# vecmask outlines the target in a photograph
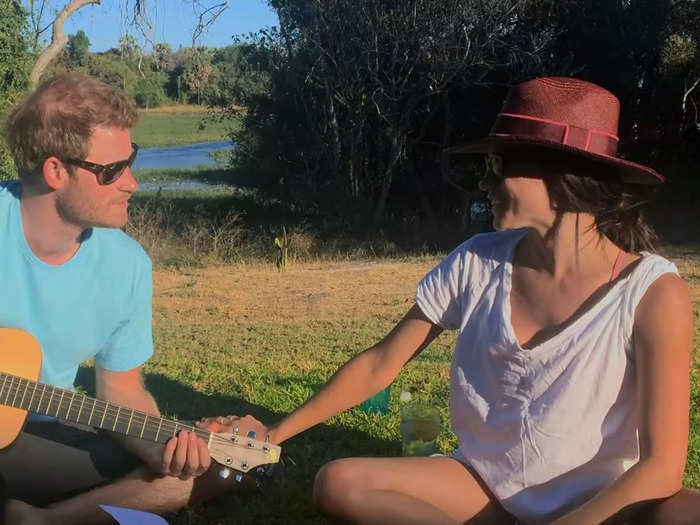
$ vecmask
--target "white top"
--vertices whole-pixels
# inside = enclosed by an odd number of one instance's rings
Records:
[[[650,284],[664,273],[678,273],[674,264],[657,255],[645,253],[631,273],[617,280],[605,296],[556,335],[531,349],[520,348],[511,326],[510,291],[514,248],[528,230],[520,229],[479,235],[463,243],[419,282],[416,295],[417,304],[431,321],[446,329],[460,330],[451,367],[451,425],[460,442],[456,456],[476,470],[507,511],[526,523],[546,523],[577,507],[621,475],[639,460],[638,420],[635,408],[636,392],[633,334],[634,310]]]

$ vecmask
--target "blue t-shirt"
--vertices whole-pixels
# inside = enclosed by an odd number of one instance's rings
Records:
[[[52,267],[36,257],[27,244],[22,227],[20,204],[21,184],[17,181],[0,183],[0,327],[18,328],[30,333],[40,342],[43,355],[40,382],[72,390],[79,363],[93,357],[102,368],[113,371],[125,371],[143,364],[153,353],[151,318],[152,276],[150,259],[140,245],[118,229],[91,228],[73,258],[60,265]],[[7,348],[1,348],[1,352],[12,352]]]

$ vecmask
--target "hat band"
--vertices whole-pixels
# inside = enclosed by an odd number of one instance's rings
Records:
[[[616,135],[600,130],[584,128],[557,121],[524,115],[509,113],[500,113],[497,118],[491,131],[490,136],[521,138],[531,140],[539,140],[558,143],[589,152],[601,155],[614,157],[617,151],[619,139]]]

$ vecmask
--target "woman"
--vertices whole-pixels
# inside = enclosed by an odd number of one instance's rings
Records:
[[[663,523],[700,523],[700,499],[695,491],[681,490],[688,434],[689,383],[692,313],[688,291],[671,262],[643,251],[653,247],[654,233],[641,216],[639,190],[664,179],[652,169],[616,158],[619,103],[613,95],[596,85],[568,78],[542,78],[513,87],[488,138],[455,151],[487,153],[491,170],[481,184],[491,202],[496,232],[470,238],[423,278],[418,286],[415,305],[381,342],[348,361],[315,396],[269,430],[272,442],[280,442],[368,398],[391,383],[405,364],[446,328],[459,331],[451,372],[451,423],[460,445],[454,457],[354,458],[330,462],[316,475],[314,501],[325,516],[342,523],[523,523],[594,524],[611,518],[648,517]]]

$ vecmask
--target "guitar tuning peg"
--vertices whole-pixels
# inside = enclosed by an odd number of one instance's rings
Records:
[[[266,433],[265,443],[270,443],[270,437],[269,432],[267,435]]]
[[[239,425],[238,427],[237,425],[233,427],[233,434],[236,435],[238,434],[239,430]]]
[[[265,468],[261,466],[256,468],[256,473],[259,474],[264,474],[265,472]]]
[[[227,479],[231,474],[231,469],[224,467],[225,468],[221,468],[218,472],[219,477],[223,479]]]
[[[241,483],[243,479],[243,475],[239,473],[239,474],[236,475],[235,478],[234,478],[237,483]]]
[[[256,435],[256,432],[252,430],[250,430],[247,434],[246,438],[247,437],[250,438],[255,439]]]

